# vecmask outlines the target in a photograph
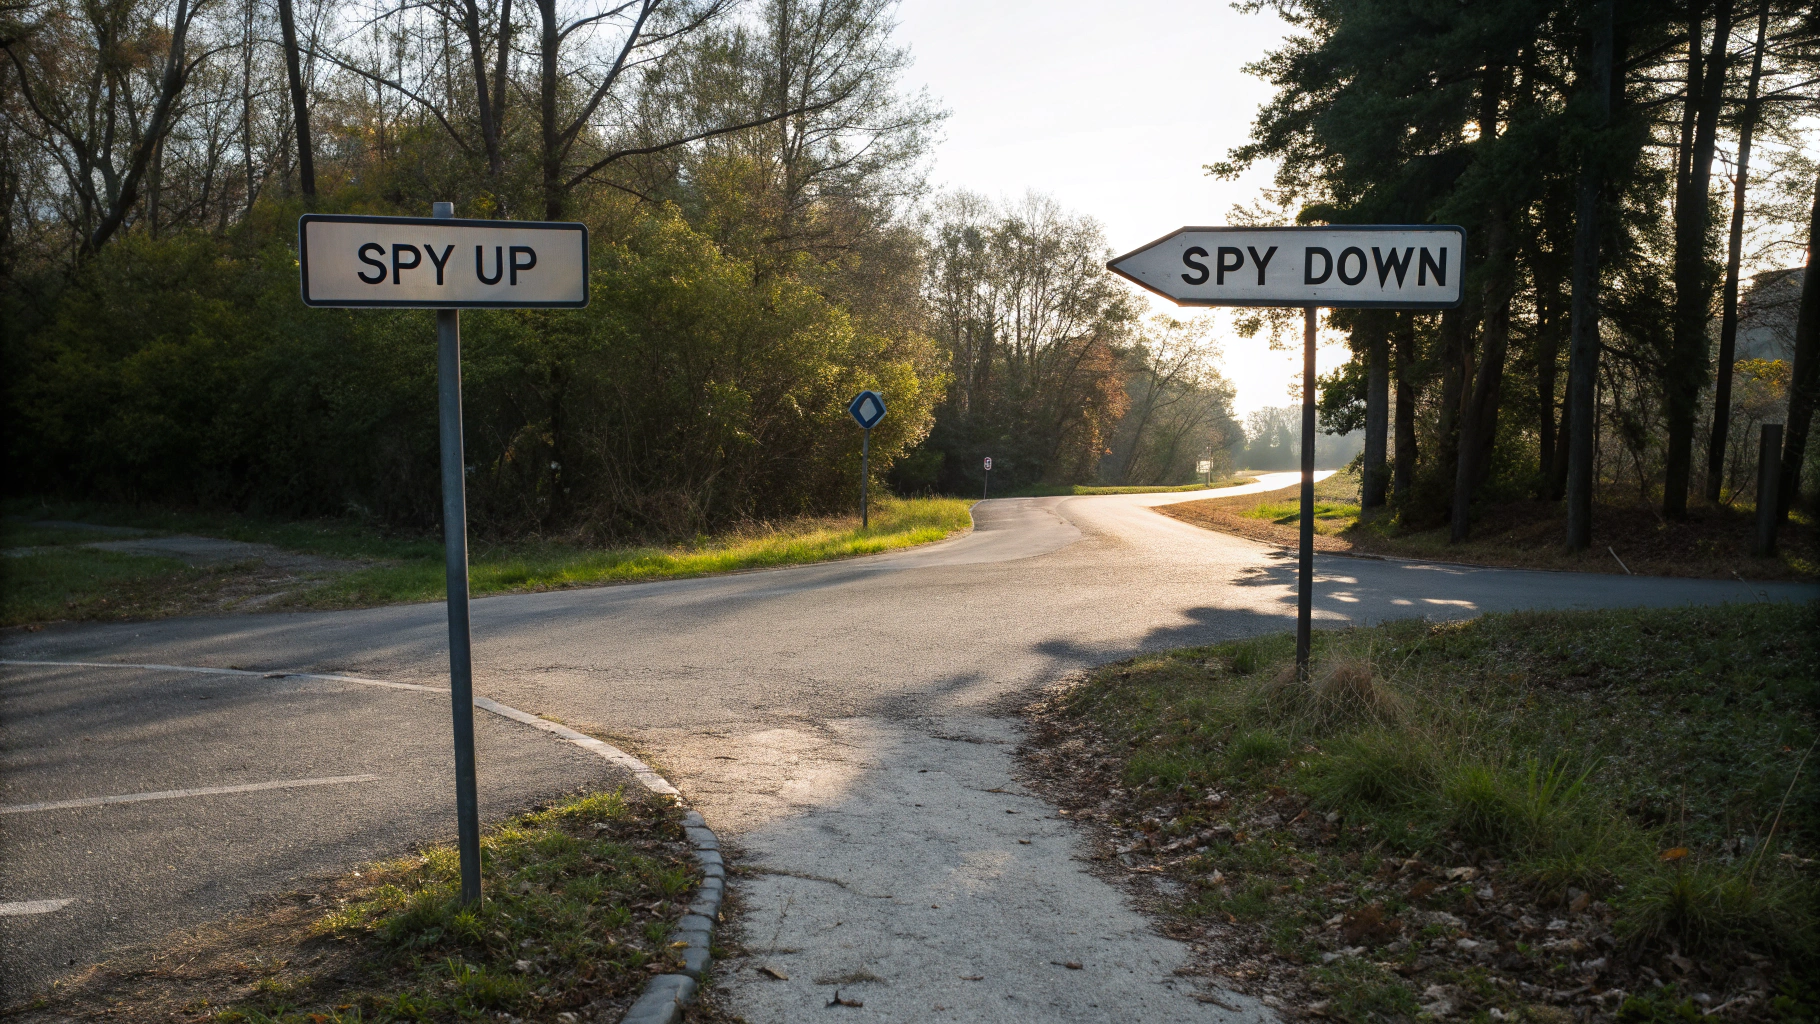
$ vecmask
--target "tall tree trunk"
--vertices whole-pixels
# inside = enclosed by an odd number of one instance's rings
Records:
[[[157,239],[159,230],[161,207],[163,140],[160,138],[154,149],[147,177],[147,220],[150,238]]]
[[[296,135],[300,188],[306,199],[306,204],[316,196],[316,189],[307,98],[302,78],[299,48],[293,10],[293,0],[278,0],[284,56]]]
[[[1820,273],[1816,273],[1816,248],[1820,248],[1820,178],[1816,179],[1814,203],[1810,213],[1809,242],[1795,336],[1795,351],[1778,491],[1778,522],[1784,522],[1797,495],[1812,416],[1820,398]]]
[[[1556,432],[1556,386],[1557,380],[1559,311],[1556,303],[1558,294],[1551,279],[1547,287],[1537,286],[1537,325],[1535,357],[1538,403],[1538,488],[1544,497],[1548,496],[1554,475]]]
[[[1741,116],[1726,271],[1722,300],[1722,313],[1712,426],[1709,444],[1706,489],[1707,500],[1715,504],[1720,501],[1724,478],[1725,454],[1728,443],[1730,408],[1738,317],[1738,293],[1747,183],[1753,131],[1759,108],[1759,89],[1769,14],[1769,0],[1760,3],[1756,40],[1746,97]]]
[[[1443,365],[1441,406],[1438,412],[1438,434],[1443,453],[1456,451],[1456,441],[1463,402],[1464,383],[1468,367],[1468,329],[1467,314],[1464,308],[1443,310],[1440,325],[1440,337]]]
[[[1697,84],[1690,73],[1688,104],[1697,106],[1693,138],[1685,159],[1686,169],[1678,185],[1675,214],[1675,319],[1670,353],[1664,373],[1667,438],[1663,507],[1664,518],[1685,518],[1691,481],[1692,443],[1700,393],[1709,373],[1706,327],[1710,316],[1711,287],[1707,279],[1706,250],[1709,194],[1718,116],[1722,104],[1732,20],[1732,0],[1720,0],[1715,8],[1714,37]],[[1697,67],[1700,22],[1690,20],[1690,60]]]
[[[1485,477],[1495,433],[1503,369],[1508,342],[1511,294],[1514,272],[1509,210],[1500,201],[1489,206],[1486,257],[1487,278],[1482,293],[1484,322],[1481,331],[1482,346],[1475,381],[1470,369],[1463,367],[1463,388],[1470,386],[1460,419],[1450,531],[1450,542],[1464,542],[1470,534],[1472,498]],[[1494,65],[1486,69],[1478,116],[1479,146],[1494,146],[1497,141],[1506,72],[1504,66]]]
[[[1591,543],[1595,448],[1596,388],[1601,344],[1597,293],[1600,279],[1600,220],[1603,186],[1600,147],[1610,143],[1596,137],[1581,155],[1576,184],[1576,224],[1572,278],[1569,368],[1567,399],[1568,427],[1563,433],[1569,445],[1565,485],[1566,505],[1566,547],[1574,552],[1587,549]],[[1587,88],[1592,126],[1600,134],[1609,124],[1614,87],[1614,49],[1613,0],[1602,0],[1591,10]]]
[[[245,184],[244,211],[250,213],[257,197],[258,188],[255,178],[252,132],[254,115],[252,87],[254,9],[252,0],[245,0],[242,64],[241,102],[242,123],[241,130]]]
[[[475,86],[476,109],[488,166],[488,173],[496,189],[503,170],[498,113],[495,109],[490,88],[486,56],[486,45],[481,33],[480,17],[476,0],[464,0],[461,11],[463,32],[469,47],[471,67]],[[501,17],[510,17],[508,7]]]
[[[1554,434],[1555,442],[1551,465],[1551,471],[1546,483],[1545,501],[1561,501],[1566,495],[1572,436],[1571,426],[1572,412],[1568,398],[1574,388],[1571,370],[1566,375],[1559,410],[1558,426]]]
[[[1416,335],[1413,314],[1399,313],[1395,335],[1395,360],[1397,381],[1395,399],[1395,443],[1393,481],[1393,496],[1399,507],[1403,507],[1410,497],[1417,454],[1417,443],[1415,435],[1415,403],[1417,387],[1414,380]]]
[[[135,203],[155,147],[163,140],[170,130],[179,96],[186,85],[189,66],[187,55],[187,35],[196,12],[188,0],[179,0],[173,20],[165,66],[161,75],[158,96],[143,137],[136,142],[126,169],[93,230],[85,238],[79,254],[85,257],[94,254],[121,228]],[[85,161],[91,166],[98,163],[91,154]]]
[[[562,180],[562,131],[557,121],[557,105],[559,85],[558,63],[559,29],[555,0],[537,0],[541,23],[540,59],[541,63],[540,86],[541,143],[540,150],[541,178],[545,206],[544,219],[548,221],[562,220],[565,212],[565,191]]]
[[[1394,314],[1367,311],[1361,316],[1365,323],[1368,364],[1361,500],[1362,509],[1377,509],[1386,505],[1388,478],[1387,466],[1389,413],[1389,327]]]
[[[1501,398],[1501,384],[1509,337],[1510,297],[1506,294],[1495,297],[1499,300],[1489,308],[1482,334],[1483,344],[1475,381],[1460,422],[1459,447],[1450,530],[1450,542],[1463,542],[1470,536],[1470,510],[1473,496],[1488,474]],[[1503,291],[1503,286],[1493,283],[1489,288]]]

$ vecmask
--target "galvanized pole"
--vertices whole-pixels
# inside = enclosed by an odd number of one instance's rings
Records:
[[[983,470],[983,485],[982,500],[989,498],[989,485],[990,469]]]
[[[865,428],[862,446],[862,529],[869,529],[869,510],[868,506],[869,478],[869,444],[870,428]]]
[[[462,905],[473,905],[481,899],[481,880],[474,733],[467,548],[465,526],[465,460],[462,418],[459,311],[452,309],[437,309],[439,408],[451,690]],[[453,217],[453,203],[436,203],[433,208],[435,217]]]
[[[1298,612],[1296,648],[1296,667],[1298,678],[1307,680],[1309,672],[1313,578],[1314,490],[1313,474],[1315,463],[1314,452],[1316,428],[1316,342],[1317,308],[1309,305],[1304,311],[1304,379],[1303,386],[1299,565],[1297,599]]]

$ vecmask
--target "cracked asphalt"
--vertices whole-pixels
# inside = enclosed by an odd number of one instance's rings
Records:
[[[477,692],[616,740],[660,769],[744,856],[742,940],[753,953],[716,968],[729,1005],[755,1023],[820,1018],[834,990],[865,1003],[854,1019],[987,1021],[1244,1020],[1264,1010],[1227,993],[1232,1010],[1192,999],[1190,981],[1173,975],[1186,949],[1154,933],[1120,893],[1085,871],[1081,835],[1016,785],[1011,753],[1018,736],[1008,710],[1035,685],[1132,653],[1282,630],[1294,625],[1294,561],[1282,551],[1159,516],[1149,507],[1201,494],[991,500],[976,506],[974,532],[930,547],[837,563],[712,578],[482,599],[473,603]],[[442,606],[418,605],[334,613],[248,615],[53,628],[0,641],[2,658],[132,662],[338,672],[438,685],[447,667]],[[1813,599],[1816,586],[1513,571],[1324,556],[1317,558],[1316,626],[1333,627],[1418,615],[1445,619],[1501,610]],[[0,919],[9,960],[58,914]],[[0,816],[1,853],[44,841],[13,838],[22,815]],[[284,791],[329,799],[359,784]],[[24,670],[6,668],[0,697],[11,700]],[[9,876],[5,899],[37,899],[58,893],[18,890]],[[6,802],[50,799],[8,787]],[[1264,491],[1294,480],[1285,473],[1252,486]],[[482,782],[498,755],[481,751]],[[446,704],[431,716],[446,736]],[[502,806],[483,791],[484,814]]]

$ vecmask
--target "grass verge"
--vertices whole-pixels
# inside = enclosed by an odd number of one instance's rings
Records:
[[[404,1021],[517,1020],[565,1024],[578,1018],[613,1020],[637,997],[647,977],[680,964],[666,940],[699,883],[698,869],[684,840],[680,811],[667,802],[617,792],[582,795],[513,819],[483,835],[483,901],[476,910],[458,907],[459,867],[454,848],[440,845],[333,880],[314,893],[292,894],[265,911],[233,919],[192,935],[180,946],[129,952],[6,1014],[12,1020],[213,1021],[222,1024],[313,1024]]]
[[[1392,556],[1510,567],[1706,578],[1787,579],[1810,580],[1820,576],[1820,531],[1809,515],[1797,510],[1779,536],[1780,554],[1766,559],[1753,557],[1754,508],[1695,506],[1685,521],[1668,523],[1644,506],[1598,506],[1594,513],[1594,543],[1586,552],[1570,553],[1563,548],[1565,507],[1559,502],[1513,501],[1483,510],[1467,542],[1451,543],[1449,527],[1413,528],[1391,516],[1361,517],[1357,475],[1339,473],[1317,483],[1316,549],[1321,551]],[[1299,544],[1299,490],[1292,487],[1266,493],[1173,504],[1156,510],[1193,525],[1289,547]]]
[[[0,526],[0,544],[18,553],[0,558],[0,626],[31,625],[61,619],[146,618],[213,610],[356,607],[441,599],[445,594],[442,546],[436,538],[390,535],[346,521],[298,522],[105,506],[8,502]],[[756,526],[671,547],[599,548],[555,541],[472,544],[469,587],[474,596],[687,577],[823,561],[883,552],[937,541],[970,527],[970,501],[950,498],[882,499],[873,501],[870,528],[860,529],[857,516],[810,518]],[[94,541],[175,534],[215,537],[272,546],[272,557],[194,566],[178,559],[98,550],[87,546]],[[40,523],[66,521],[136,531],[127,535]]]
[[[477,549],[470,565],[470,592],[479,595],[704,576],[717,573],[804,564],[879,553],[938,541],[971,525],[970,501],[946,498],[892,499],[872,503],[870,528],[860,529],[856,516],[801,520],[774,527],[767,526],[675,547],[585,549],[554,543],[527,543]],[[445,594],[440,548],[434,562],[418,560],[369,568],[341,575],[286,602],[291,607],[353,607],[405,601],[440,600]]]
[[[1192,942],[1222,982],[1345,1022],[1432,1019],[1645,1022],[1696,1019],[1810,1021],[1820,1013],[1820,888],[1814,857],[1820,833],[1820,791],[1812,758],[1820,683],[1820,605],[1761,604],[1685,610],[1510,614],[1436,625],[1416,620],[1317,635],[1312,683],[1294,679],[1292,635],[1168,652],[1112,665],[1036,704],[1029,766],[1071,817],[1094,826],[1108,867],[1148,890],[1172,934]]]

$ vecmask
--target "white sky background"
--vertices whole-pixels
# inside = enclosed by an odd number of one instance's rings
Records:
[[[930,179],[940,189],[960,188],[998,198],[1018,198],[1029,190],[1053,195],[1065,208],[1100,220],[1115,253],[1130,251],[1183,225],[1225,225],[1231,206],[1255,202],[1271,171],[1260,166],[1236,182],[1207,177],[1203,168],[1246,140],[1255,111],[1271,96],[1270,86],[1240,69],[1279,44],[1287,27],[1272,14],[1240,15],[1223,0],[1151,0],[1115,3],[1068,0],[903,0],[897,40],[910,46],[917,61],[903,83],[912,90],[922,85],[949,112]],[[1235,412],[1290,403],[1289,386],[1300,374],[1300,351],[1272,351],[1264,338],[1241,339],[1228,328],[1219,332],[1221,373],[1236,387]],[[1229,325],[1229,312],[1185,309],[1155,298],[1154,309],[1183,317],[1216,316]],[[1318,353],[1321,373],[1346,360],[1344,345],[1328,343]]]

